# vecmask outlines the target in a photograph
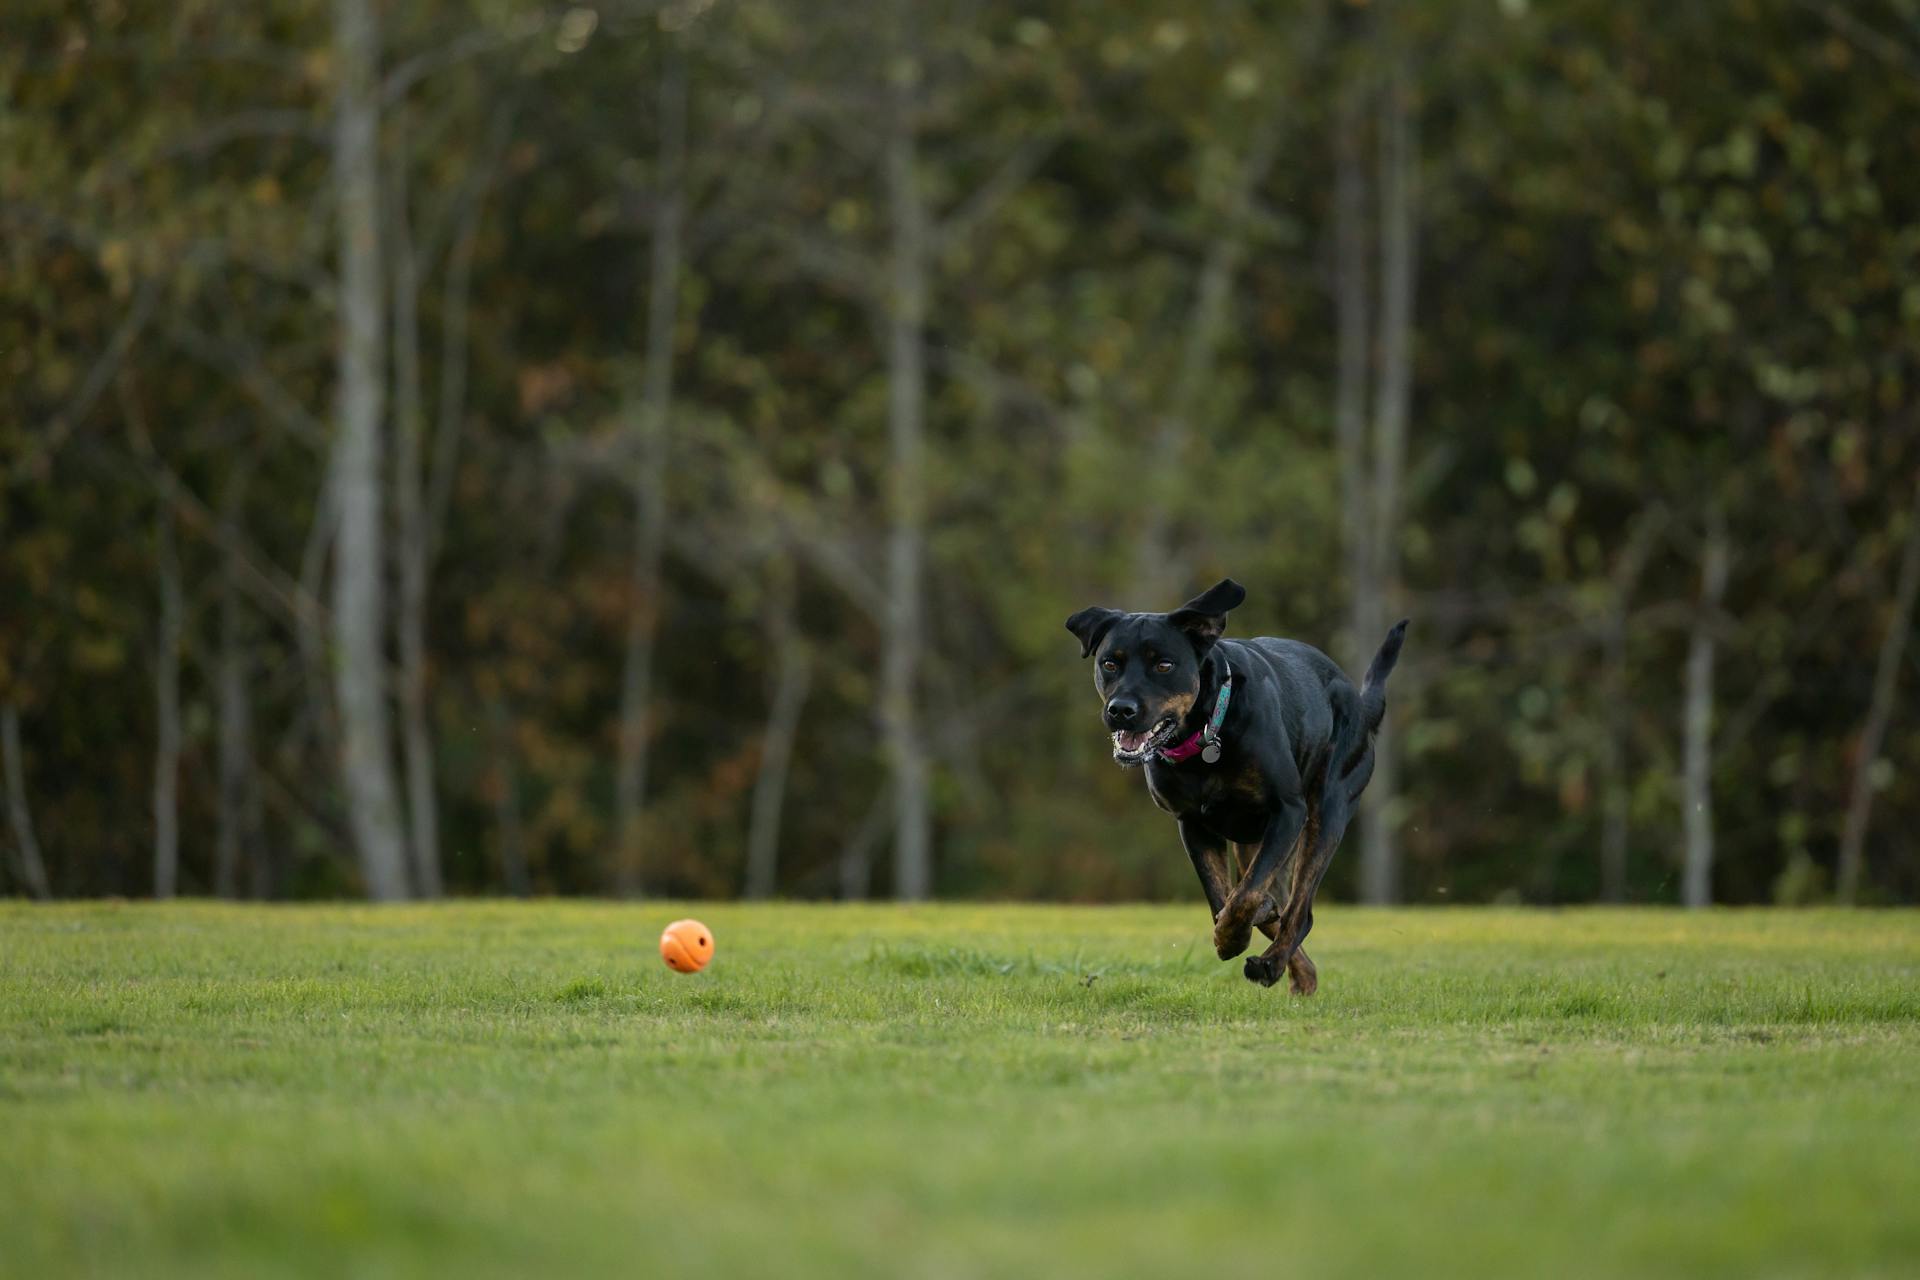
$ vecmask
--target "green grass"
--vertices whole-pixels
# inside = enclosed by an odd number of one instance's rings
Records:
[[[105,905],[0,908],[0,1275],[602,1274],[682,1277],[1336,1275],[1911,1275],[1920,1272],[1920,914],[1322,909],[1312,946],[1323,988],[1311,1002],[1251,987],[1206,949],[1203,908],[699,906],[720,947],[707,973],[683,978],[659,964],[653,939],[681,907],[570,904],[277,908]]]

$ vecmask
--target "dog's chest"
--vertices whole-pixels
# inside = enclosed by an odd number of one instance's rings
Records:
[[[1199,770],[1149,766],[1146,773],[1149,792],[1157,806],[1176,817],[1197,818],[1204,826],[1225,838],[1243,842],[1258,840],[1264,833],[1267,819],[1266,808],[1260,801],[1258,783],[1225,770]]]

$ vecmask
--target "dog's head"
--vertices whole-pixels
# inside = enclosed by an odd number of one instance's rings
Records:
[[[1175,739],[1201,692],[1203,660],[1225,631],[1227,613],[1244,601],[1244,589],[1228,578],[1170,613],[1129,613],[1098,607],[1085,608],[1067,619],[1066,626],[1082,643],[1082,657],[1094,656],[1096,687],[1102,699],[1103,720],[1113,739],[1113,759],[1124,767],[1138,767]]]

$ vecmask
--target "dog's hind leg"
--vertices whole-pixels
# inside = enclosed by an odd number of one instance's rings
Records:
[[[1274,985],[1283,971],[1289,975],[1290,987],[1296,994],[1311,995],[1317,988],[1317,971],[1300,947],[1312,926],[1312,901],[1351,818],[1352,809],[1343,787],[1324,794],[1313,824],[1313,841],[1304,843],[1295,857],[1287,903],[1274,930],[1267,934],[1274,942],[1263,954],[1245,961],[1245,977],[1266,986]]]
[[[1296,939],[1295,948],[1285,962],[1290,994],[1311,997],[1317,990],[1317,969]],[[1309,863],[1309,852],[1318,843],[1323,824],[1318,811],[1310,822],[1311,840],[1305,841],[1292,862],[1288,896],[1289,902],[1301,892]],[[1277,946],[1281,939],[1282,923],[1277,912],[1273,927],[1263,932]],[[1311,910],[1309,905],[1307,927],[1311,926]],[[1302,940],[1306,934],[1304,928],[1298,936]],[[1336,834],[1334,840],[1336,846],[1340,837]],[[1308,889],[1309,903],[1313,889]]]
[[[1289,989],[1292,994],[1302,996],[1312,996],[1317,990],[1317,970],[1303,949],[1297,947],[1286,964],[1289,977]]]
[[[1294,994],[1311,995],[1317,988],[1317,971],[1303,949],[1297,947],[1287,965],[1290,989]],[[1254,926],[1271,941],[1278,941],[1282,928],[1282,909],[1269,891],[1255,919]]]

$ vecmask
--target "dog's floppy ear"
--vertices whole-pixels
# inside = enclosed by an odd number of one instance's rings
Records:
[[[1090,656],[1113,625],[1123,614],[1119,611],[1096,606],[1080,610],[1066,619],[1065,627],[1081,641],[1083,658]]]
[[[1245,589],[1231,579],[1224,579],[1168,615],[1169,622],[1188,635],[1198,656],[1202,657],[1225,632],[1227,614],[1245,600]]]

